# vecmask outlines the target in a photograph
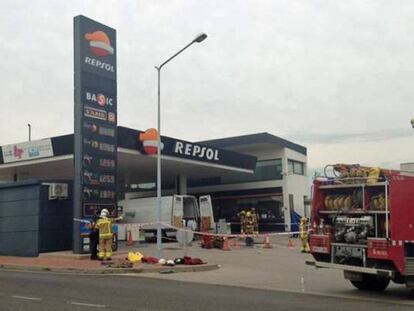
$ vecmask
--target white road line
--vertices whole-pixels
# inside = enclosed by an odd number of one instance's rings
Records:
[[[83,306],[94,307],[99,308],[103,308],[107,307],[105,305],[93,304],[86,303],[76,302],[69,302],[69,304]]]
[[[30,300],[39,301],[43,299],[36,297],[21,296],[17,295],[13,295],[12,298],[19,299]]]

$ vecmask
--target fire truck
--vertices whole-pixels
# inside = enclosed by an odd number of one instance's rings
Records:
[[[349,280],[357,289],[379,291],[384,290],[391,281],[400,284],[404,284],[410,289],[414,291],[414,175],[407,172],[366,167],[358,165],[335,164],[325,167],[325,176],[314,178],[312,193],[311,228],[309,238],[310,249],[314,260],[306,263],[320,268],[327,268],[343,270],[345,279]]]

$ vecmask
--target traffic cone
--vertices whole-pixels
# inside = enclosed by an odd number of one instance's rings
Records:
[[[134,243],[132,237],[132,231],[130,230],[128,230],[128,235],[127,244],[128,246],[132,246]]]
[[[294,248],[295,247],[291,239],[289,237],[288,242],[288,246],[287,244],[288,248]]]
[[[272,243],[271,245],[269,234],[266,234],[265,237],[263,245],[263,248],[267,248],[268,249],[272,248]]]
[[[225,236],[223,239],[223,245],[222,250],[229,251],[230,251],[230,245],[229,241]]]

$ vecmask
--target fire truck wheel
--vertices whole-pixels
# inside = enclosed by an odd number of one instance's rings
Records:
[[[353,281],[351,280],[352,285],[361,290],[382,291],[386,289],[390,281],[390,279],[386,277],[383,277],[375,275],[367,274],[363,274],[362,277],[362,281]]]

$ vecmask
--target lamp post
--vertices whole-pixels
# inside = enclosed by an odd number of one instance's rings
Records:
[[[27,125],[28,127],[28,140],[30,143],[31,139],[31,124],[28,123]]]
[[[161,102],[160,95],[160,75],[162,67],[165,65],[193,44],[196,43],[200,43],[208,37],[205,33],[201,33],[193,40],[183,48],[169,58],[160,65],[155,67],[158,73],[158,96],[157,129],[158,133],[157,146],[157,218],[158,222],[157,227],[157,257],[160,258],[161,256],[162,239],[161,232],[161,139],[160,112],[161,114],[160,107]]]

